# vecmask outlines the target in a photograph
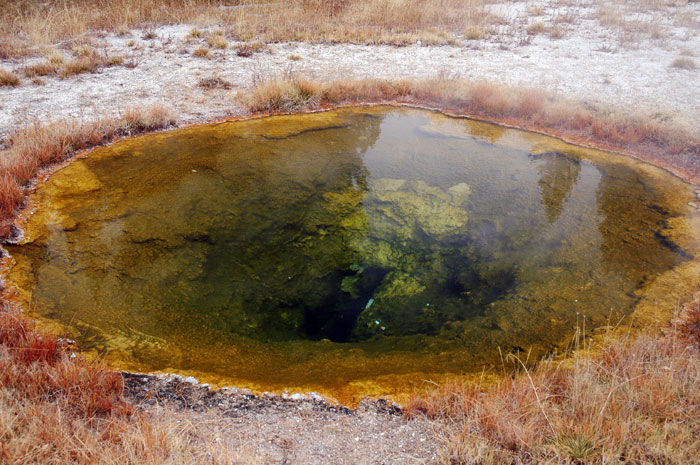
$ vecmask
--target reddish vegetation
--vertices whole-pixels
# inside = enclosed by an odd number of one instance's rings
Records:
[[[73,361],[64,344],[60,343],[56,337],[39,332],[35,329],[34,324],[25,318],[17,311],[4,302],[0,315],[0,385],[12,391],[14,396],[25,401],[41,402],[50,400],[58,403],[78,416],[85,417],[108,414],[125,414],[130,412],[130,407],[119,399],[123,386],[121,375],[107,371],[98,365],[91,365],[81,361]]]
[[[0,445],[0,463],[118,463],[121,457],[131,457],[135,463],[163,463],[168,456],[162,442],[169,432],[158,434],[153,431],[154,426],[143,417],[131,418],[132,405],[122,399],[123,380],[120,374],[106,369],[98,364],[90,364],[72,354],[67,345],[53,336],[37,331],[34,324],[8,303],[0,300]],[[129,110],[120,119],[103,119],[91,124],[81,124],[71,119],[44,125],[33,125],[12,135],[10,148],[0,154],[0,235],[7,236],[14,218],[24,199],[23,186],[35,177],[39,169],[64,160],[76,151],[108,142],[119,136],[166,127],[174,122],[168,110],[160,104],[146,110]]]
[[[700,453],[700,306],[698,297],[694,302],[687,305],[677,325],[661,338],[643,336],[630,340],[625,339],[607,340],[590,355],[574,356],[571,367],[549,362],[541,362],[536,370],[505,379],[485,391],[476,383],[454,382],[412,399],[405,408],[407,416],[422,415],[452,421],[450,444],[450,463],[481,463],[488,455],[490,463],[694,463]]]
[[[0,68],[0,87],[5,86],[9,86],[14,87],[19,85],[20,81],[17,75],[3,68]]]
[[[162,105],[155,105],[146,109],[132,109],[125,111],[121,118],[113,119],[102,119],[89,124],[82,124],[74,120],[62,120],[43,125],[36,124],[12,134],[10,150],[0,153],[0,216],[0,237],[6,237],[9,233],[11,224],[14,220],[14,216],[23,201],[23,193],[20,186],[25,185],[36,176],[39,169],[62,161],[77,151],[106,143],[118,137],[166,127],[174,122],[169,109]]]
[[[687,338],[688,342],[697,346],[700,347],[700,292],[695,297],[693,301],[685,305],[684,309],[676,323],[679,329],[680,334]]]

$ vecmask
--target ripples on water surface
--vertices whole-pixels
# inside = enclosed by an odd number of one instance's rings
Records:
[[[597,328],[631,313],[638,306],[667,313],[692,290],[693,281],[678,276],[697,274],[696,251],[692,188],[662,171],[625,158],[577,148],[539,136],[417,110],[374,108],[219,124],[136,138],[103,148],[55,173],[32,197],[37,212],[27,221],[25,242],[10,249],[16,263],[8,273],[34,316],[79,340],[80,348],[98,353],[117,366],[137,370],[190,373],[206,381],[270,390],[317,390],[351,403],[360,394],[402,394],[428,380],[500,365],[499,346],[504,353],[530,350],[538,358],[566,342],[578,324]]]

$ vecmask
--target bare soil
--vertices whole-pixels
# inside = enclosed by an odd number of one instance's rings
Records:
[[[308,464],[414,464],[433,462],[446,453],[437,439],[437,430],[442,427],[439,423],[422,418],[406,420],[399,406],[381,399],[366,399],[356,410],[328,403],[316,394],[253,395],[250,391],[231,388],[213,390],[207,385],[198,384],[195,379],[174,375],[151,375],[124,373],[125,395],[147,413],[161,413],[165,410],[181,421],[190,423],[188,431],[204,442],[224,442],[235,460],[241,463]]]

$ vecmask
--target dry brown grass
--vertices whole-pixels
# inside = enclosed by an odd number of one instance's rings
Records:
[[[237,56],[245,57],[249,57],[256,53],[261,52],[268,49],[265,43],[258,41],[249,41],[241,44],[236,45],[236,52]]]
[[[0,439],[0,464],[63,464],[158,465],[166,463],[189,464],[232,464],[233,451],[223,444],[212,444],[194,434],[197,426],[179,421],[166,411],[154,416],[134,411],[134,407],[122,398],[123,380],[119,373],[106,370],[98,364],[89,363],[71,354],[69,346],[50,335],[39,332],[21,313],[4,302],[0,302]]]
[[[129,109],[119,118],[104,118],[89,124],[85,124],[73,119],[66,119],[44,124],[38,123],[16,132],[11,136],[9,149],[0,152],[0,236],[6,236],[15,213],[22,202],[22,191],[19,187],[28,183],[36,174],[40,168],[62,161],[77,151],[108,142],[117,137],[167,127],[173,124],[174,120],[168,107],[158,104],[144,109]]]
[[[0,87],[7,86],[15,87],[20,84],[20,80],[16,74],[3,68],[0,68]]]
[[[412,104],[440,109],[453,113],[503,123],[562,137],[575,142],[632,153],[660,165],[670,168],[691,179],[700,179],[700,168],[692,161],[700,158],[700,134],[654,115],[634,115],[622,114],[606,107],[597,107],[561,98],[541,90],[509,87],[485,82],[472,82],[448,78],[420,81],[367,79],[354,81],[318,82],[299,77],[288,76],[257,80],[250,92],[240,97],[250,112],[288,112],[354,103],[389,103]]]
[[[23,70],[25,76],[31,78],[39,76],[45,76],[49,75],[56,74],[59,68],[58,64],[57,64],[47,60],[42,62],[27,66]]]
[[[202,47],[195,50],[194,49],[193,55],[197,57],[209,58],[211,54],[210,55],[210,50],[207,48]]]
[[[119,65],[123,64],[123,57],[117,55],[109,56],[98,53],[94,48],[87,46],[83,46],[73,49],[77,57],[66,61],[64,56],[55,52],[49,53],[49,58],[40,62],[23,67],[24,76],[30,78],[53,75],[56,74],[63,79],[74,75],[88,72],[93,73],[102,68]]]
[[[228,40],[273,42],[288,41],[312,41],[404,45],[420,41],[425,44],[449,44],[461,37],[474,39],[476,30],[481,38],[487,33],[511,35],[524,27],[507,18],[491,13],[487,4],[500,2],[495,0],[301,0],[286,2],[268,2],[249,0],[233,2],[237,8],[221,8],[218,2],[210,0],[161,0],[157,9],[147,0],[59,0],[52,2],[41,2],[37,0],[14,0],[0,9],[0,58],[16,57],[37,53],[42,47],[77,38],[86,33],[105,30],[120,34],[137,27],[145,30],[144,39],[157,39],[153,26],[164,24],[191,24],[201,27],[221,27]],[[620,42],[635,45],[640,37],[663,39],[669,35],[659,23],[658,17],[676,18],[676,24],[694,34],[698,27],[697,15],[691,12],[680,15],[675,12],[675,1],[662,2],[607,0],[593,4],[601,25],[620,33]],[[565,12],[558,14],[559,6],[555,1],[553,15],[560,21],[576,25],[579,3],[566,2]],[[529,6],[529,15],[535,18],[548,16],[549,8],[535,4]],[[533,25],[530,34],[539,34],[546,30]],[[223,47],[223,39],[216,39],[211,48]],[[192,38],[203,37],[200,29],[194,28]]]
[[[694,70],[698,68],[697,64],[692,58],[688,57],[679,57],[673,60],[671,67],[687,70]]]
[[[545,32],[546,28],[546,25],[541,21],[536,21],[532,23],[526,28],[527,33],[531,35],[536,35]]]
[[[453,464],[485,463],[510,465],[528,463],[565,464],[649,464],[695,464],[700,453],[700,313],[697,301],[686,312],[682,322],[664,337],[642,336],[634,339],[620,338],[606,340],[592,352],[577,353],[565,363],[543,362],[533,371],[522,366],[519,374],[504,379],[494,386],[483,389],[480,384],[455,381],[413,398],[404,410],[408,416],[426,415],[432,418],[449,420],[452,433],[449,438],[450,452],[445,462]]]
[[[218,76],[213,77],[200,79],[197,86],[206,89],[229,89],[234,86],[228,81]]]
[[[212,48],[217,49],[226,49],[228,45],[226,40],[222,32],[218,31],[217,32],[210,34],[207,40],[207,44]]]
[[[157,24],[189,23],[204,27],[217,25],[224,28],[228,38],[243,41],[257,39],[264,42],[293,40],[368,43],[387,43],[400,45],[420,40],[424,43],[449,43],[470,27],[487,29],[490,25],[503,22],[502,18],[489,14],[484,6],[493,0],[306,0],[288,2],[246,2],[243,8],[219,8],[219,3],[208,0],[162,0],[156,9],[149,0],[62,0],[46,3],[35,0],[16,0],[0,8],[0,58],[36,53],[39,47],[75,38],[89,31],[104,30],[118,32],[136,27],[147,28]],[[218,38],[215,47],[223,42]]]
[[[61,68],[59,72],[59,76],[64,79],[74,75],[90,72],[91,73],[95,72],[106,63],[94,56],[87,57],[85,56],[81,56],[65,63]]]

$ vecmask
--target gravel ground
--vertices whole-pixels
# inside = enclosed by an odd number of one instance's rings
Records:
[[[396,464],[409,465],[435,462],[447,453],[443,444],[437,439],[442,425],[421,418],[408,420],[402,414],[400,408],[383,400],[366,400],[356,410],[329,404],[316,394],[254,395],[246,390],[231,389],[211,390],[208,385],[197,384],[196,379],[173,375],[148,375],[124,373],[127,397],[136,402],[143,411],[158,414],[161,418],[171,416],[179,422],[187,422],[187,431],[195,440],[205,444],[216,444],[225,447],[234,463],[257,464]]]

